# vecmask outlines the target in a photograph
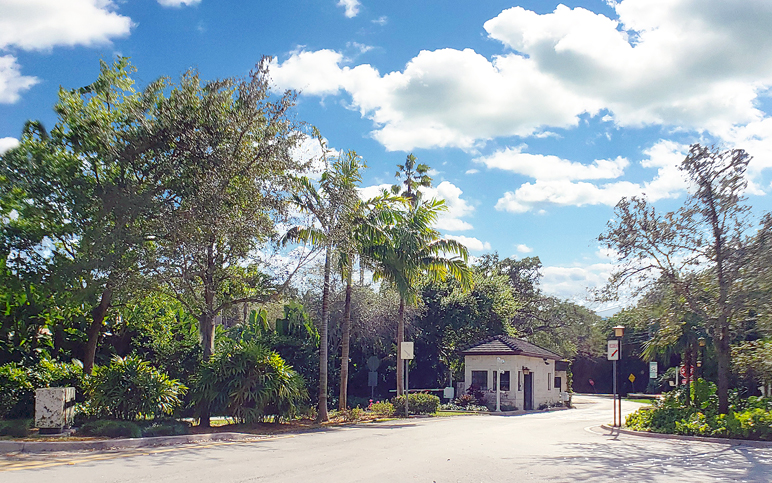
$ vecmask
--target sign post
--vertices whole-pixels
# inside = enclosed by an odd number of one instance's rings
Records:
[[[409,417],[409,412],[408,408],[409,402],[409,360],[414,359],[414,342],[402,342],[400,349],[400,358],[404,360],[405,362],[405,417]]]
[[[378,384],[378,375],[377,370],[380,364],[380,360],[376,356],[372,356],[368,358],[366,363],[369,370],[368,377],[368,384],[371,388],[371,399],[375,398],[374,397],[374,389]]]
[[[655,361],[653,361],[649,363],[649,378],[652,379],[656,379],[658,376],[658,363]]]
[[[620,426],[622,425],[617,423],[617,362],[619,359],[619,340],[607,340],[607,359],[613,361],[613,405],[612,407],[614,419],[613,426]],[[619,403],[621,407],[621,401]]]

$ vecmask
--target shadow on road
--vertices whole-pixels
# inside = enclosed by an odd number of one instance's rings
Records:
[[[607,440],[596,443],[565,443],[564,448],[572,457],[548,457],[544,463],[567,466],[566,472],[574,481],[617,480],[630,479],[633,474],[635,481],[674,479],[686,481],[727,480],[725,479],[759,482],[772,482],[772,453],[768,449],[730,444],[702,444],[688,441],[670,442],[660,444],[645,440],[639,441],[628,438],[621,439],[616,431],[605,434]]]

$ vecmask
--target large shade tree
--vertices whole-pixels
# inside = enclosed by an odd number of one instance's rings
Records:
[[[619,268],[611,275],[606,294],[612,296],[624,285],[644,290],[654,280],[665,281],[694,315],[705,321],[712,336],[718,359],[718,392],[720,412],[726,413],[729,405],[728,398],[730,362],[730,327],[743,295],[738,281],[749,258],[745,255],[749,246],[749,206],[745,204],[746,179],[745,174],[750,158],[745,151],[738,149],[724,151],[695,144],[679,167],[691,183],[691,189],[683,206],[674,212],[660,213],[642,197],[623,198],[615,207],[615,216],[599,239],[603,245],[618,254]]]
[[[164,79],[152,83],[140,92],[136,92],[129,76],[133,69],[126,58],[119,58],[112,66],[102,62],[99,76],[94,83],[76,90],[60,89],[58,102],[55,107],[59,120],[49,134],[40,123],[30,122],[25,126],[19,146],[3,155],[0,170],[0,195],[3,211],[15,215],[4,217],[2,225],[3,251],[11,270],[36,270],[48,286],[69,294],[73,305],[90,305],[90,322],[86,330],[87,339],[83,353],[85,372],[91,371],[108,312],[117,298],[123,296],[140,280],[138,276],[146,262],[145,253],[149,223],[161,212],[163,165],[158,156],[159,139],[153,129],[153,110],[165,86]]]

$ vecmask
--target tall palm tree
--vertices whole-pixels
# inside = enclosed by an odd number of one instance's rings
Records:
[[[347,409],[347,392],[349,351],[350,345],[352,288],[352,279],[355,259],[359,258],[360,268],[366,265],[364,247],[385,240],[385,228],[395,223],[399,216],[398,205],[403,205],[406,200],[400,197],[394,197],[385,192],[371,199],[358,202],[350,212],[351,221],[349,225],[351,229],[349,237],[342,241],[339,251],[339,270],[345,284],[345,301],[342,326],[339,410]]]
[[[430,170],[429,166],[425,164],[417,162],[417,158],[411,152],[406,159],[405,164],[397,164],[398,169],[394,175],[401,182],[392,186],[392,193],[396,195],[400,195],[408,199],[412,205],[416,205],[420,196],[419,187],[432,187],[432,179],[428,174]],[[405,185],[403,190],[400,185]]]
[[[400,296],[397,337],[397,345],[398,357],[400,347],[405,338],[405,305],[414,303],[416,298],[416,287],[419,277],[427,275],[434,280],[441,280],[450,275],[456,278],[465,290],[472,287],[472,273],[467,264],[468,252],[465,246],[453,240],[443,239],[438,231],[432,227],[440,213],[448,209],[443,201],[434,199],[422,203],[418,195],[413,203],[407,204],[407,209],[401,212],[399,219],[385,231],[385,238],[365,248],[365,252],[374,262],[374,279],[388,281],[396,288]],[[403,372],[401,360],[397,357],[397,395],[403,394]]]
[[[350,236],[351,222],[352,218],[350,214],[355,208],[358,202],[356,187],[361,181],[361,169],[365,167],[363,160],[353,151],[344,151],[323,173],[317,187],[309,178],[303,177],[298,179],[299,190],[293,197],[294,202],[300,210],[311,215],[313,220],[311,226],[293,227],[285,236],[285,242],[298,241],[312,244],[323,248],[325,252],[324,275],[319,349],[320,353],[319,394],[317,420],[321,422],[329,420],[327,405],[328,375],[328,338],[330,281],[332,260],[335,250]]]

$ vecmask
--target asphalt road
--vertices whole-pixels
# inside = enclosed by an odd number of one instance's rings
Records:
[[[657,439],[628,435],[614,435],[598,427],[611,419],[611,400],[599,397],[578,396],[573,400],[578,409],[513,416],[486,415],[403,420],[326,430],[247,443],[224,443],[101,453],[60,454],[0,460],[0,483],[30,482],[75,483],[102,482],[336,482],[483,482],[530,481],[575,482],[591,481],[670,482],[739,481],[772,482],[772,449],[733,444]],[[623,408],[627,413],[639,405],[626,402]]]

